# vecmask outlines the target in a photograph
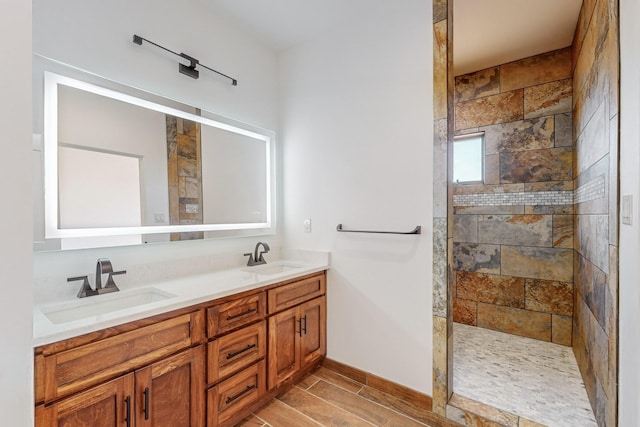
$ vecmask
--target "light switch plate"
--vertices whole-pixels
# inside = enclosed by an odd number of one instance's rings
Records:
[[[304,232],[307,233],[311,233],[311,219],[305,219],[303,222],[304,228]]]
[[[625,195],[622,197],[621,212],[621,221],[623,224],[630,225],[632,224],[632,195]]]

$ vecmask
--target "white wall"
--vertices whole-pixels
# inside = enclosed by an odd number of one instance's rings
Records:
[[[276,123],[275,55],[272,51],[263,47],[250,37],[234,28],[223,19],[214,15],[200,0],[175,1],[171,0],[114,0],[110,1],[88,0],[33,0],[34,52],[83,69],[124,84],[139,88],[260,127],[273,129]],[[197,58],[204,64],[238,79],[238,87],[231,86],[230,82],[206,70],[201,70],[199,79],[195,80],[178,73],[177,57],[146,43],[140,46],[131,42],[134,33],[177,52],[182,52]]]
[[[37,53],[115,81],[174,99],[242,122],[277,131],[277,63],[276,54],[214,14],[199,0],[174,1],[168,0],[115,0],[111,1],[89,0],[33,0],[33,51]],[[131,264],[158,263],[172,269],[175,263],[205,254],[237,253],[239,264],[243,259],[242,254],[253,247],[258,240],[266,240],[274,247],[278,246],[278,236],[215,239],[198,242],[163,243],[143,246],[34,254],[34,272],[35,278],[92,273],[97,257],[110,257],[116,268],[128,269]],[[134,33],[178,52],[184,52],[199,59],[202,63],[232,76],[238,80],[237,88],[203,68],[197,81],[179,73],[177,58],[145,43],[140,47],[131,41]],[[51,286],[68,287],[65,281]]]
[[[633,222],[631,226],[620,223],[619,316],[619,426],[636,426],[640,417],[640,370],[637,363],[640,352],[640,288],[638,280],[640,276],[640,226],[640,144],[640,46],[637,42],[640,38],[640,27],[636,24],[640,18],[640,5],[637,0],[620,0],[621,63],[620,154],[620,196],[633,195]]]
[[[3,0],[0,4],[3,11],[0,18],[0,49],[7,58],[6,66],[0,70],[0,91],[2,98],[0,105],[0,126],[3,130],[0,139],[0,144],[3,154],[0,158],[0,178],[3,185],[3,201],[0,213],[0,283],[3,289],[0,301],[0,340],[2,347],[0,358],[0,410],[2,425],[19,427],[33,425],[32,335],[31,242],[32,237],[31,156],[31,79],[29,71],[31,67],[31,2],[20,0]]]
[[[317,40],[285,52],[280,56],[280,77],[283,155],[285,236],[286,246],[331,251],[331,268],[328,279],[328,357],[431,395],[432,323],[432,279],[432,67],[431,2],[405,0],[398,2],[372,2],[357,19]],[[345,228],[407,230],[422,224],[423,234],[418,236],[395,236],[337,233],[335,227],[342,222]],[[303,234],[303,220],[312,218],[312,234]]]

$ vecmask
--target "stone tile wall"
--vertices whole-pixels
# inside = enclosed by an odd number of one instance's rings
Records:
[[[485,184],[456,184],[453,189],[453,315],[454,321],[571,346],[574,293],[573,281],[574,237],[574,159],[572,121],[572,95],[573,89],[571,49],[566,48],[469,74],[455,77],[455,133],[459,135],[484,131],[485,135]],[[585,197],[591,197],[592,183],[589,179],[581,193]]]
[[[448,143],[449,136],[453,134],[453,89],[454,85],[452,67],[452,3],[447,0],[433,0],[433,100],[434,104],[433,167],[433,307],[433,379],[432,406],[433,412],[444,417],[449,399],[453,392],[453,332],[451,284],[453,236],[451,230],[452,219],[451,198],[452,191],[449,176],[451,170]]]
[[[202,224],[203,220],[202,205],[201,141],[200,123],[173,116],[166,115],[169,194],[170,225],[181,225]],[[204,238],[204,232],[191,232],[189,233],[171,233],[170,239],[174,241],[200,239]]]
[[[618,0],[584,0],[573,42],[573,107],[576,154],[573,174],[578,188],[584,188],[585,195],[576,195],[574,254],[574,308],[572,345],[599,426],[615,426],[617,401],[618,269],[618,129],[619,81]],[[602,191],[602,198],[587,197],[594,191]]]

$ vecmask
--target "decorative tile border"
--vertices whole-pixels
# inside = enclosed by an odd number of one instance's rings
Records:
[[[574,192],[574,203],[581,203],[585,202],[599,199],[605,197],[605,179],[604,175],[600,175],[594,179],[584,184],[578,188]]]
[[[550,206],[561,205],[569,205],[581,203],[604,198],[606,194],[604,175],[600,175],[594,179],[584,184],[575,190],[571,191],[555,191],[521,192],[493,193],[482,194],[480,193],[453,195],[453,206],[502,206],[525,205],[546,205]]]
[[[453,201],[454,206],[501,206],[524,205],[564,205],[573,204],[573,191],[542,191],[540,192],[520,192],[500,193],[478,194],[469,194],[453,195]]]

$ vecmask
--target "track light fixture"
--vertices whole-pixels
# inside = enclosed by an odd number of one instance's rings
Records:
[[[179,72],[192,78],[197,79],[199,78],[199,70],[196,69],[196,65],[202,67],[231,80],[233,86],[237,86],[237,80],[216,70],[215,70],[200,63],[199,60],[184,53],[177,53],[160,45],[135,34],[133,36],[133,43],[141,46],[144,41],[189,61],[189,65],[179,63]]]

